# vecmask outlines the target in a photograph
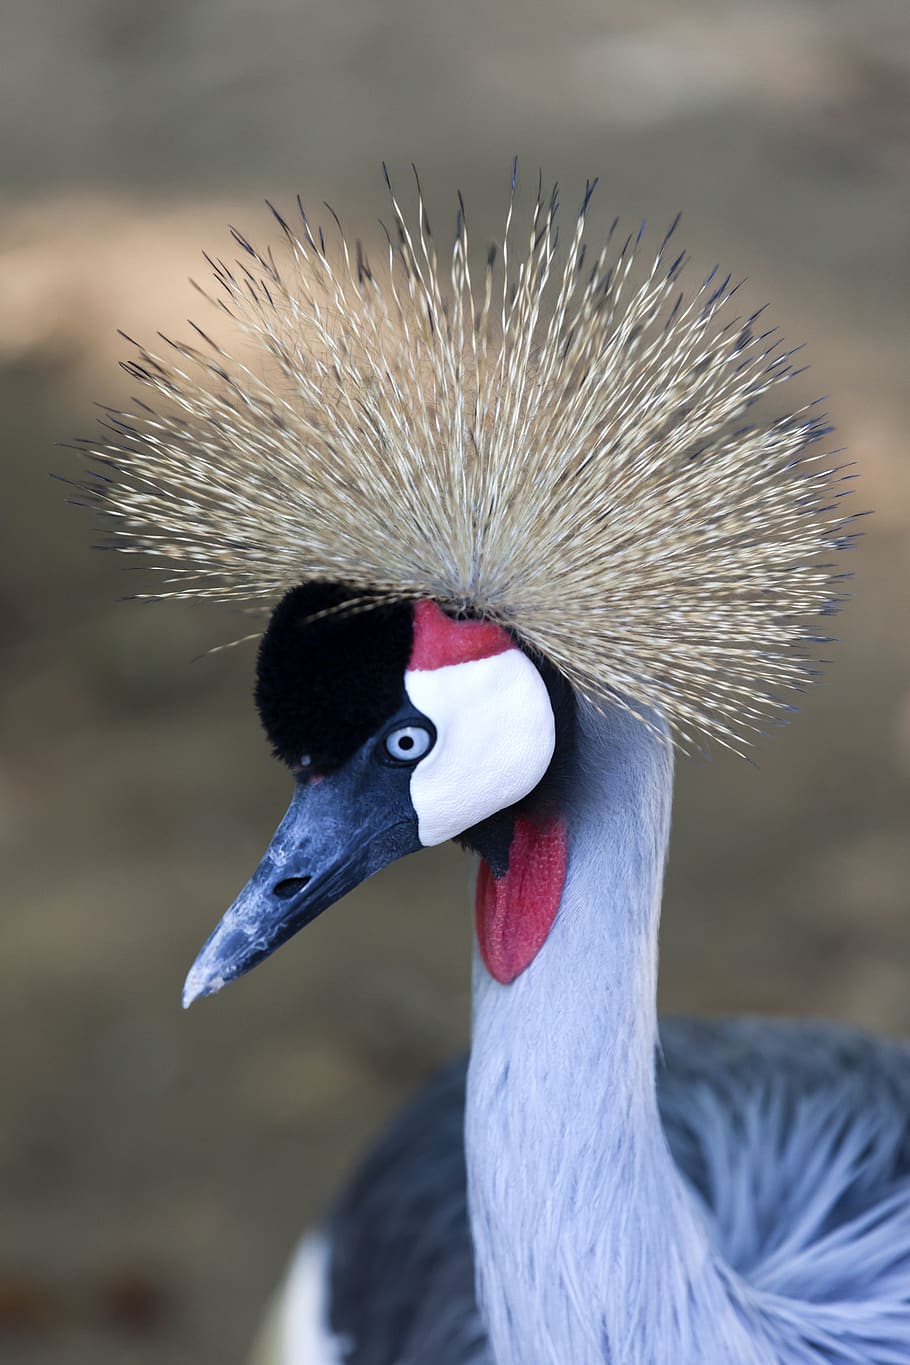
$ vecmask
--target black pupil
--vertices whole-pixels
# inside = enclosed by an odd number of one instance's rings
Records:
[[[415,741],[413,736],[405,734],[399,737],[399,748],[406,751],[410,750],[414,747]]]

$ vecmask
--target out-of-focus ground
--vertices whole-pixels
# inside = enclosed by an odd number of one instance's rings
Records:
[[[0,842],[4,864],[0,980],[0,1358],[23,1365],[230,1365],[241,1358],[296,1233],[321,1210],[382,1118],[468,1035],[469,864],[449,849],[392,868],[221,998],[181,1014],[178,989],[194,952],[256,861],[288,797],[288,780],[269,758],[250,704],[251,649],[194,660],[208,645],[243,633],[245,621],[222,611],[119,603],[137,581],[109,556],[89,553],[90,527],[46,474],[75,467],[52,443],[91,429],[94,399],[124,396],[115,326],[146,338],[206,312],[185,279],[204,270],[199,248],[227,251],[226,220],[268,234],[262,200],[332,199],[356,234],[383,212],[379,158],[387,157],[403,183],[411,158],[420,165],[438,219],[464,189],[480,246],[500,224],[513,152],[532,180],[540,163],[571,201],[597,172],[605,214],[664,225],[679,207],[697,260],[750,275],[750,302],[770,300],[789,337],[806,340],[813,367],[799,392],[831,394],[830,410],[865,476],[856,502],[879,509],[853,559],[857,598],[840,621],[835,665],[792,728],[761,748],[758,769],[726,757],[681,765],[662,947],[662,999],[670,1009],[831,1014],[892,1033],[910,1032],[910,570],[907,370],[910,243],[910,19],[904,0],[727,0],[486,3],[238,1],[16,0],[4,9],[0,53],[0,449],[3,466]]]

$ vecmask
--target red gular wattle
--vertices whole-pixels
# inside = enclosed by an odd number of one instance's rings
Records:
[[[520,815],[516,820],[509,851],[507,870],[497,878],[486,859],[481,859],[476,888],[475,913],[476,929],[480,953],[488,971],[501,985],[514,981],[534,959],[546,940],[556,916],[564,889],[567,861],[567,835],[564,823],[556,817],[539,823]]]

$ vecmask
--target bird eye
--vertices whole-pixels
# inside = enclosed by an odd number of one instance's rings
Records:
[[[423,725],[405,725],[390,731],[385,738],[385,751],[387,756],[398,763],[414,763],[427,753],[435,741],[435,735]]]

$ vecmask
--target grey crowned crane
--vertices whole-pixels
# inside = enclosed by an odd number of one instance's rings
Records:
[[[502,251],[472,283],[464,211],[459,208],[451,262],[441,267],[421,201],[412,224],[393,194],[388,256],[374,269],[359,248],[276,214],[281,249],[260,252],[237,232],[238,262],[212,262],[219,303],[244,333],[238,358],[204,335],[159,357],[140,347],[126,367],[144,391],[129,411],[108,410],[103,437],[87,443],[104,472],[92,485],[118,545],[168,570],[167,597],[210,596],[273,609],[259,649],[256,700],[272,747],[294,776],[293,800],[259,867],[203,948],[185,983],[187,1005],[249,970],[363,879],[405,854],[454,838],[478,856],[471,1058],[434,1081],[377,1148],[321,1233],[304,1243],[272,1323],[268,1360],[287,1365],[910,1365],[910,1052],[841,1028],[748,1021],[657,1023],[657,942],[676,750],[711,738],[737,749],[787,708],[786,695],[812,678],[818,616],[834,610],[840,589],[831,559],[852,537],[840,498],[847,478],[824,452],[825,420],[816,408],[765,415],[793,368],[778,336],[738,307],[737,286],[715,274],[686,296],[671,231],[649,262],[637,236],[585,250],[590,185],[563,252],[556,242],[557,196],[536,198],[526,251],[513,261],[514,182]]]

